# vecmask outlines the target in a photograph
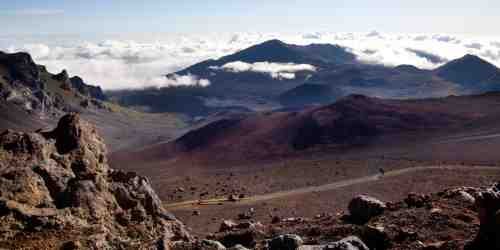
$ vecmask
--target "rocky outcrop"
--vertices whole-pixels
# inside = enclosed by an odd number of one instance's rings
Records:
[[[93,98],[98,100],[103,101],[107,100],[107,97],[99,86],[95,86],[86,84],[83,79],[78,76],[70,77],[66,70],[64,70],[60,73],[52,76],[53,79],[61,82],[61,88],[69,91],[73,90],[86,97]]]
[[[96,110],[105,109],[109,110],[103,103],[107,98],[103,91],[100,87],[85,84],[81,78],[77,77],[70,78],[68,72],[64,70],[57,74],[52,74],[48,72],[45,66],[36,64],[28,53],[4,53],[0,51],[0,104],[5,102],[9,105],[13,105],[21,108],[31,114],[40,114],[45,117],[46,116],[59,117],[65,113],[70,112],[76,112],[91,108]]]
[[[60,88],[66,91],[71,91],[71,83],[69,80],[69,76],[66,70],[62,70],[59,74],[56,74],[52,76],[52,80],[53,79],[60,82]]]
[[[362,224],[367,222],[373,217],[379,215],[383,213],[386,207],[385,203],[375,198],[363,195],[359,195],[352,199],[349,204],[348,207],[350,214],[350,219],[354,222]]]
[[[289,234],[285,235],[281,235],[271,239],[268,245],[269,250],[295,250],[299,249],[300,246],[303,245],[303,241],[300,236],[296,235]]]
[[[66,70],[65,69],[63,70],[58,74],[53,75],[52,78],[58,81],[63,82],[68,82],[69,80],[69,76]]]
[[[37,89],[41,88],[39,69],[29,54],[23,52],[8,54],[0,51],[0,66],[5,67],[10,75],[6,76],[10,80],[18,80],[22,82],[27,86],[32,89]]]
[[[468,250],[491,249],[500,249],[500,182],[488,189],[478,193],[476,200],[476,207],[478,211],[478,215],[480,222],[480,227],[479,232],[475,239],[464,249]]]
[[[323,250],[369,250],[369,249],[359,238],[354,236],[350,236],[339,241],[324,245],[314,246],[304,246],[298,249],[301,250],[316,250],[314,249]]]
[[[171,247],[172,250],[224,250],[227,248],[219,242],[218,241],[208,240],[202,240],[200,241],[186,242],[184,241],[174,242]]]
[[[73,88],[74,88],[81,94],[85,96],[90,96],[88,97],[94,98],[98,100],[104,101],[108,99],[101,88],[101,87],[97,86],[89,85],[84,82],[83,79],[78,76],[74,76],[69,79],[70,82]]]
[[[159,241],[164,246],[169,247],[172,241],[189,240],[190,236],[185,230],[183,225],[163,208],[159,199],[147,179],[132,173],[126,173],[108,168],[106,156],[106,146],[94,127],[74,113],[63,117],[54,131],[35,133],[20,133],[12,131],[6,131],[0,134],[0,248],[16,249],[20,248],[55,249],[65,246],[79,246],[83,249],[156,249]]]

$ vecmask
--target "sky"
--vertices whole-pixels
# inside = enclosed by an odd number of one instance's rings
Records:
[[[467,54],[475,54],[500,67],[500,30],[496,27],[500,20],[500,1],[496,0],[422,0],[418,1],[398,0],[264,0],[218,0],[204,1],[184,0],[180,1],[160,0],[84,0],[18,0],[14,1],[0,0],[0,22],[3,30],[0,34],[0,51],[13,52],[24,51],[31,54],[36,63],[46,65],[48,70],[56,74],[66,68],[70,75],[79,75],[88,83],[101,86],[106,89],[139,88],[143,87],[194,84],[209,85],[206,81],[195,76],[187,76],[172,80],[165,79],[164,74],[175,72],[200,61],[224,56],[270,39],[278,39],[294,44],[328,43],[341,45],[365,62],[394,66],[401,64],[411,64],[422,68],[431,69]],[[292,77],[291,73],[278,75],[276,70],[285,67],[269,61],[254,65],[230,64],[230,66],[274,74],[283,78]]]
[[[26,0],[6,1],[0,2],[0,23],[10,24],[2,27],[4,33],[12,34],[57,33],[71,34],[76,33],[99,34],[105,33],[170,32],[192,33],[207,32],[294,32],[311,30],[345,32],[358,32],[372,30],[383,32],[428,32],[490,35],[495,34],[499,35],[500,30],[492,27],[500,21],[500,0],[421,0],[417,1],[403,0],[231,0],[212,0],[208,1],[192,0],[142,0],[87,0],[83,1],[71,0]]]

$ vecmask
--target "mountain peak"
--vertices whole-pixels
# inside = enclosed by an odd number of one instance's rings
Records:
[[[280,45],[284,46],[288,45],[284,42],[278,39],[270,39],[272,40],[268,40],[258,45],[264,46],[262,45]]]
[[[307,64],[318,66],[329,64],[344,64],[351,63],[356,60],[356,56],[344,48],[338,45],[328,44],[295,45],[286,43],[277,39],[272,39],[239,51],[233,54],[222,57],[216,60],[207,60],[191,66],[175,73],[179,75],[192,74],[200,76],[210,77],[206,70],[211,66],[221,66],[228,63],[239,61],[247,63],[265,62],[284,63]]]
[[[436,70],[437,75],[446,80],[458,83],[465,87],[468,87],[472,85],[480,84],[489,79],[493,76],[499,73],[499,69],[495,66],[487,61],[475,55],[467,54],[460,58],[453,60],[438,68]]]
[[[457,60],[472,62],[481,63],[490,64],[490,63],[478,56],[473,54],[467,54]]]

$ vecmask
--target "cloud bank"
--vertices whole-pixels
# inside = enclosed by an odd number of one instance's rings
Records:
[[[228,63],[220,67],[210,67],[213,69],[218,70],[222,70],[235,73],[244,72],[254,72],[258,73],[269,74],[272,78],[279,79],[284,79],[288,80],[295,79],[297,72],[306,71],[314,72],[317,69],[313,65],[305,64],[283,63],[265,62],[248,63],[240,61],[237,61]]]
[[[206,87],[210,85],[210,81],[207,79],[199,78],[196,76],[191,74],[185,75],[180,76],[176,74],[167,77],[163,76],[154,78],[149,81],[153,86],[158,87],[164,87],[187,86],[193,86]]]
[[[89,83],[99,85],[106,89],[139,88],[157,86],[188,85],[198,85],[203,86],[209,83],[194,76],[178,77],[174,79],[165,79],[164,75],[175,72],[193,64],[208,59],[215,59],[271,39],[279,39],[288,43],[303,45],[314,43],[324,43],[337,44],[347,48],[362,61],[390,66],[396,66],[402,64],[411,64],[421,68],[430,69],[437,67],[448,61],[469,53],[477,55],[500,67],[500,37],[473,37],[443,34],[393,34],[377,32],[361,33],[310,32],[293,34],[265,33],[257,33],[178,35],[167,34],[113,35],[104,37],[78,37],[58,36],[36,37],[20,36],[14,37],[0,35],[0,50],[9,52],[24,51],[31,53],[37,63],[46,65],[51,72],[59,72],[66,68],[70,74],[80,76]],[[253,71],[269,74],[273,77],[288,79],[294,78],[296,73],[290,65],[278,65],[269,63],[260,65],[247,65],[240,63],[225,66],[225,70]]]

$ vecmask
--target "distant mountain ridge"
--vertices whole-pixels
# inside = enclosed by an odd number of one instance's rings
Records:
[[[392,67],[367,63],[357,60],[356,56],[344,47],[328,44],[314,44],[302,46],[287,44],[278,40],[270,40],[226,56],[201,62],[166,76],[169,77],[191,75],[208,80],[211,84],[207,87],[193,88],[191,93],[184,92],[183,98],[169,101],[169,97],[176,88],[170,88],[166,91],[159,91],[155,99],[162,99],[162,105],[175,106],[180,102],[198,103],[194,110],[210,110],[202,100],[209,99],[220,100],[221,103],[228,103],[227,108],[243,108],[251,110],[261,110],[260,106],[279,108],[299,108],[319,103],[326,104],[344,96],[359,94],[383,98],[412,99],[474,94],[500,90],[500,70],[492,64],[476,56],[468,55],[448,62],[434,70],[420,69],[412,65],[403,65]],[[275,77],[271,74],[267,74],[261,70],[228,70],[222,66],[240,61],[243,68],[262,62],[290,65],[295,64],[310,65],[315,71],[298,71],[288,78]],[[141,106],[148,106],[157,111],[167,110],[152,99],[147,98],[147,91],[128,92],[127,99],[140,100]],[[174,112],[178,111],[184,113],[186,109],[167,109]],[[118,96],[117,100],[126,106],[125,101]],[[200,112],[191,113],[187,115],[199,115]],[[244,103],[239,100],[251,100]],[[269,68],[277,66],[269,64]],[[265,64],[259,66],[265,68]]]
[[[287,44],[279,40],[274,39],[248,48],[227,56],[222,57],[216,60],[212,59],[204,61],[175,73],[180,75],[184,75],[189,73],[204,76],[206,69],[212,66],[222,66],[227,63],[238,61],[249,63],[264,62],[290,63],[301,64],[312,64],[316,65],[333,64],[339,64],[352,63],[356,61],[356,56],[346,50],[347,49],[337,45],[325,44],[314,44],[303,46]]]
[[[499,86],[490,86],[493,85],[500,85],[500,69],[477,56],[468,54],[461,58],[451,61],[435,70],[436,74],[446,80],[457,83],[467,89],[482,88],[498,88]]]

